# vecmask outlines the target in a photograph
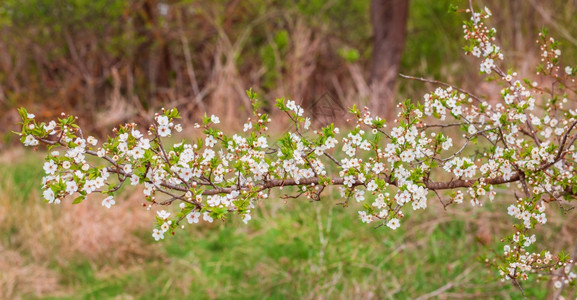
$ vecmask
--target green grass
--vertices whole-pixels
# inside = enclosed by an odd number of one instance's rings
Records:
[[[487,246],[482,245],[475,236],[478,228],[474,220],[492,215],[491,208],[471,209],[465,205],[452,207],[445,213],[433,199],[428,210],[424,212],[410,212],[400,229],[393,231],[384,228],[376,229],[362,224],[357,217],[355,207],[344,208],[334,205],[335,199],[326,198],[322,201],[310,203],[303,198],[284,204],[279,200],[271,199],[260,205],[249,224],[245,225],[236,219],[225,223],[189,226],[172,237],[168,236],[163,242],[155,243],[149,235],[154,216],[150,212],[150,227],[133,232],[146,246],[146,255],[133,254],[129,259],[95,261],[79,255],[64,260],[55,253],[44,264],[58,275],[59,289],[41,295],[49,299],[103,299],[107,298],[170,299],[294,299],[323,297],[328,298],[380,298],[401,299],[414,298],[437,290],[448,284],[453,286],[438,294],[444,297],[521,298],[520,292],[508,283],[501,283],[495,278],[496,272],[483,266],[478,257],[500,247],[498,233]],[[10,206],[10,214],[26,214],[26,207],[35,207],[40,210],[59,210],[42,203],[37,192],[42,172],[39,158],[33,157],[23,162],[2,165],[0,185],[4,192],[11,191],[14,200],[23,204]],[[0,241],[4,248],[19,252],[27,265],[40,264],[25,247],[7,243],[16,236],[26,236],[17,226],[1,226]],[[546,284],[533,281],[524,284],[528,298],[543,298],[547,296]],[[32,292],[16,294],[16,296],[37,297]],[[452,213],[459,210],[467,210],[466,214]],[[14,183],[18,189],[5,189]]]

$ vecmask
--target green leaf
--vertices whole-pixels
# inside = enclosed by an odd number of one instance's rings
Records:
[[[257,99],[257,95],[252,88],[248,88],[250,89],[246,91],[247,96],[252,100],[256,100]]]
[[[166,116],[173,119],[180,119],[181,117],[177,109],[175,108],[168,110],[165,113]]]
[[[285,99],[283,98],[278,98],[277,97],[276,102],[275,106],[280,109],[279,110],[283,111],[287,111],[288,109],[285,104]]]
[[[85,198],[84,196],[80,196],[76,198],[75,198],[72,203],[73,204],[78,204],[82,202]]]
[[[357,107],[356,104],[352,106],[349,110],[349,112],[358,116],[360,115],[360,112]]]
[[[18,109],[18,112],[22,120],[27,120],[28,118],[28,114],[26,109],[22,107]]]
[[[558,255],[559,261],[562,263],[568,261],[570,258],[570,256],[563,251],[561,251]]]
[[[202,121],[205,126],[209,124],[211,122],[211,118],[207,116],[206,112],[203,117],[203,121]]]

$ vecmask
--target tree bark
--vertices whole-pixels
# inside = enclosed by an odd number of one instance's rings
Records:
[[[371,0],[371,22],[373,30],[374,41],[373,45],[371,79],[371,95],[369,105],[371,111],[384,118],[391,119],[394,115],[396,103],[394,97],[395,80],[398,74],[400,62],[405,40],[409,6],[409,0]]]

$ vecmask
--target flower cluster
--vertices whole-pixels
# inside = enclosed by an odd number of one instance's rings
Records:
[[[485,10],[481,12],[472,12],[471,21],[465,23],[464,27],[465,39],[470,41],[470,45],[466,49],[466,54],[471,54],[476,57],[482,57],[483,61],[480,65],[480,71],[483,73],[490,74],[496,66],[495,63],[496,60],[503,60],[503,54],[501,51],[500,47],[494,44],[496,31],[496,28],[489,28],[482,20],[489,18],[492,14],[488,8],[485,8]]]
[[[529,231],[547,222],[546,206],[553,202],[564,206],[577,195],[577,173],[574,169],[577,158],[577,110],[568,99],[576,73],[574,68],[568,66],[561,73],[559,44],[541,34],[543,67],[538,72],[553,76],[555,88],[540,87],[536,82],[518,79],[518,73],[502,70],[498,64],[504,57],[494,38],[495,32],[483,22],[492,14],[486,9],[480,13],[472,12],[472,18],[464,24],[465,36],[469,43],[465,51],[481,59],[480,71],[493,74],[505,86],[496,102],[489,103],[471,93],[447,84],[425,95],[422,102],[405,101],[399,105],[400,111],[389,131],[385,120],[371,114],[368,109],[351,108],[351,127],[342,131],[332,125],[312,130],[310,118],[304,116],[305,110],[292,100],[278,99],[276,105],[293,127],[276,140],[268,135],[269,116],[258,111],[256,94],[250,89],[247,94],[254,107],[252,115],[243,126],[243,133],[226,134],[218,128],[218,116],[206,116],[194,127],[202,132],[203,137],[193,142],[185,141],[166,146],[164,138],[182,130],[177,109],[164,110],[155,116],[153,125],[141,132],[136,124],[126,124],[115,129],[113,136],[101,143],[93,137],[84,137],[74,117],[65,115],[48,123],[40,123],[24,109],[19,109],[22,120],[21,141],[25,146],[37,147],[40,142],[48,145],[48,153],[44,167],[43,196],[48,203],[59,203],[69,196],[75,197],[73,203],[80,203],[93,193],[105,194],[102,205],[109,208],[115,204],[114,195],[125,183],[143,186],[143,196],[149,207],[179,203],[175,211],[158,210],[152,236],[157,241],[185,225],[226,219],[237,214],[244,223],[250,222],[256,202],[268,198],[272,189],[283,189],[284,198],[306,197],[318,201],[326,187],[337,186],[340,192],[343,206],[348,206],[351,198],[359,206],[358,215],[361,221],[387,227],[394,230],[400,227],[408,205],[413,210],[425,209],[436,199],[445,207],[470,201],[472,206],[482,206],[485,199],[492,201],[503,185],[514,185],[517,201],[508,208],[517,228],[505,241],[504,255],[498,267],[504,279],[521,280],[546,268],[560,270],[556,275],[562,284],[572,282],[576,275],[570,271],[573,261],[563,255],[532,251],[538,238]],[[89,155],[100,160],[88,160]]]

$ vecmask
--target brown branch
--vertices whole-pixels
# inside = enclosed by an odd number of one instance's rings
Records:
[[[262,190],[285,186],[300,186],[316,184],[317,185],[324,180],[317,177],[312,177],[310,178],[302,179],[297,182],[293,179],[275,179],[255,186]],[[439,182],[429,181],[425,183],[425,187],[430,190],[442,190],[473,187],[472,186],[482,178],[477,178],[475,179],[453,179],[449,181]],[[508,179],[500,177],[485,179],[485,183],[492,185],[496,185],[518,181],[520,178],[518,174],[515,174]],[[204,191],[202,195],[227,194],[239,189],[233,188],[221,187]],[[344,178],[337,177],[330,179],[331,185],[344,185]],[[171,184],[162,184],[166,187],[173,187],[176,189],[180,189],[184,187],[176,186]],[[352,186],[364,185],[364,183],[356,179]],[[392,185],[397,186],[398,182],[387,179],[387,182]],[[245,187],[240,190],[249,190]]]
[[[317,176],[298,180],[290,179],[274,179],[259,183],[252,186],[224,187],[219,187],[209,182],[200,182],[200,187],[212,187],[203,191],[201,195],[229,194],[234,191],[254,191],[258,192],[271,189],[276,187],[318,185],[322,183],[325,185],[344,185],[344,178],[339,177],[331,178],[321,178]],[[522,180],[522,176],[518,171],[508,178],[500,177],[489,178],[459,179],[452,178],[448,181],[444,181],[436,182],[428,179],[423,182],[424,186],[429,190],[433,191],[473,187],[475,183],[483,180],[485,184],[494,185],[515,182]],[[577,125],[577,120],[570,127],[562,139],[561,146],[557,155],[556,160],[552,163],[543,164],[538,170],[544,170],[550,167],[556,162],[562,158],[562,153],[568,138],[571,130]],[[176,184],[165,182],[159,184],[161,187],[177,191],[186,192],[193,189],[188,183],[180,179],[183,184]],[[119,168],[115,161],[106,155],[102,158],[112,164],[116,168],[108,168],[108,172],[119,174],[126,178],[132,175]],[[56,141],[40,138],[40,141],[47,144],[60,144],[66,147],[60,140]],[[385,180],[389,185],[398,186],[398,182],[385,174]],[[353,187],[366,184],[358,180],[353,181]],[[97,152],[90,150],[86,150],[85,153],[93,156],[97,156]],[[567,194],[574,194],[571,188],[566,189]],[[573,143],[575,139],[574,137],[569,143],[569,145]],[[200,207],[200,203],[193,202]]]

